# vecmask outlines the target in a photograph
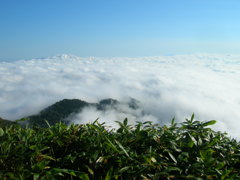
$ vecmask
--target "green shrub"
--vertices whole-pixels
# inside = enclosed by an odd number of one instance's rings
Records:
[[[36,127],[30,128],[13,125],[8,127],[0,128],[0,177],[3,179],[34,179],[38,180],[51,179],[94,179],[98,180],[103,179],[107,180],[112,179],[197,179],[240,179],[240,144],[237,140],[229,138],[225,133],[216,132],[209,128],[215,121],[202,122],[194,120],[194,116],[179,125],[174,122],[169,126],[162,126],[154,124],[151,122],[138,122],[135,126],[128,125],[127,118],[122,122],[118,122],[120,127],[115,130],[106,128],[103,124],[99,124],[96,120],[93,124],[67,126],[67,125],[60,123],[47,128],[42,128]]]

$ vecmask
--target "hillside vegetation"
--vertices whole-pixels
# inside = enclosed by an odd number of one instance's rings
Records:
[[[48,121],[50,125],[53,125],[60,122],[68,124],[69,123],[66,119],[70,114],[79,112],[80,111],[85,107],[93,105],[95,105],[81,100],[75,99],[70,99],[72,100],[66,99],[63,100],[59,101],[48,107],[44,109],[38,114],[27,117],[26,119],[28,119],[27,124],[30,126],[34,126],[47,127],[47,125],[45,121],[46,120]]]
[[[80,113],[84,108],[89,107],[93,107],[100,111],[104,112],[105,110],[110,109],[115,109],[117,105],[122,104],[122,102],[120,102],[114,99],[108,98],[110,99],[104,99],[100,101],[97,103],[91,103],[78,99],[64,99],[55,103],[44,109],[37,114],[33,115],[23,118],[24,120],[24,124],[28,124],[30,126],[48,127],[44,120],[47,120],[50,125],[53,125],[60,122],[62,123],[69,124],[72,122],[68,119],[68,117],[77,113]],[[138,107],[138,101],[132,98],[125,104],[125,105],[131,109],[137,109]]]
[[[0,127],[3,127],[15,124],[17,123],[15,122],[3,119],[0,117]]]
[[[66,124],[58,123],[47,128],[35,127],[29,128],[13,125],[0,128],[0,177],[3,179],[33,179],[37,180],[52,179],[81,179],[85,180],[92,179],[99,180],[122,179],[177,179],[194,179],[199,180],[212,179],[221,180],[230,179],[235,180],[240,178],[240,143],[223,133],[214,131],[207,126],[214,125],[215,121],[202,122],[194,120],[194,116],[182,123],[177,125],[173,120],[170,126],[162,126],[153,124],[150,122],[143,123],[139,122],[134,126],[128,125],[127,118],[122,122],[117,123],[121,126],[115,130],[106,128],[103,124],[99,124],[96,120],[93,124],[67,126]]]

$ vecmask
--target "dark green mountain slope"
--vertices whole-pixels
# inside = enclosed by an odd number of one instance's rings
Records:
[[[27,117],[30,126],[35,125],[43,127],[46,127],[47,125],[45,121],[46,119],[50,125],[53,125],[61,121],[61,122],[68,123],[65,119],[66,118],[71,114],[74,113],[80,112],[83,108],[94,104],[83,101],[82,100],[74,99],[68,100],[70,99],[64,99],[50,106],[43,110],[38,114]]]
[[[43,110],[38,114],[27,117],[28,120],[24,121],[29,125],[32,126],[37,125],[35,126],[46,127],[48,126],[46,122],[46,119],[50,125],[53,125],[59,122],[62,122],[69,125],[70,121],[66,119],[72,114],[81,112],[83,108],[87,107],[89,106],[94,107],[98,110],[103,111],[105,111],[109,109],[117,109],[117,105],[122,103],[114,99],[108,98],[110,99],[104,99],[100,101],[98,102],[100,103],[91,103],[77,99],[66,99],[59,101]],[[129,108],[136,109],[138,108],[138,101],[134,99],[130,99],[130,101],[126,104]]]
[[[59,122],[62,122],[66,124],[68,124],[71,122],[67,119],[70,115],[74,115],[74,113],[78,113],[82,111],[84,107],[93,107],[100,111],[106,111],[110,109],[114,109],[117,110],[119,104],[123,104],[128,106],[129,108],[133,109],[137,109],[139,108],[139,104],[140,102],[132,98],[126,103],[120,102],[114,99],[108,98],[109,99],[104,99],[100,101],[97,103],[91,103],[77,99],[64,99],[60,101],[55,103],[44,109],[37,114],[32,115],[15,121],[10,121],[0,118],[0,127],[7,126],[5,125],[10,125],[13,123],[21,123],[19,124],[24,125],[28,124],[30,127],[33,126],[48,127],[46,121],[51,125],[53,125]]]

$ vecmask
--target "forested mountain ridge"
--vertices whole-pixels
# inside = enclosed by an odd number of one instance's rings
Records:
[[[64,99],[60,101],[55,103],[52,105],[42,110],[39,114],[33,115],[26,117],[27,121],[30,126],[35,125],[43,127],[47,127],[47,125],[45,121],[47,120],[50,125],[53,125],[59,122],[69,123],[65,120],[70,114],[80,112],[83,108],[95,104],[90,103],[77,99]]]
[[[69,116],[75,113],[80,113],[84,108],[89,107],[93,107],[100,111],[104,111],[110,108],[110,109],[114,109],[118,105],[122,103],[114,99],[108,98],[109,99],[104,99],[100,101],[97,103],[91,103],[78,99],[64,99],[53,104],[46,108],[42,110],[37,114],[32,115],[22,118],[24,119],[22,124],[27,124],[30,126],[35,126],[46,127],[48,126],[46,122],[47,120],[50,125],[53,125],[59,122],[63,122],[63,123],[67,124],[71,123],[69,119],[68,118]],[[138,104],[140,103],[135,99],[131,98],[127,104],[128,108],[135,109],[139,108]]]

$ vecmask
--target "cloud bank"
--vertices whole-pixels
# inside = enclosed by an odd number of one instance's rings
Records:
[[[219,55],[199,54],[197,55],[183,55],[154,57],[132,58],[98,58],[94,57],[86,58],[77,57],[72,55],[62,55],[42,59],[22,60],[11,62],[0,62],[0,117],[13,120],[25,116],[37,113],[42,109],[51,104],[59,100],[66,98],[76,98],[91,102],[96,102],[105,98],[113,98],[121,101],[125,101],[131,97],[137,99],[142,103],[141,108],[149,115],[149,119],[157,120],[161,124],[168,122],[174,117],[179,121],[183,121],[194,112],[199,120],[208,120],[215,119],[218,121],[216,129],[229,132],[229,134],[235,137],[240,135],[239,127],[240,121],[240,55]],[[75,121],[85,119],[86,115],[93,121],[98,117],[109,122],[125,116],[120,114],[117,115],[113,110],[103,114],[95,109],[85,109],[78,117]],[[134,115],[133,119],[140,116]]]
[[[75,123],[79,124],[80,123],[85,123],[94,122],[99,117],[98,122],[102,123],[106,123],[107,127],[115,128],[119,127],[117,122],[115,121],[122,121],[126,118],[128,118],[128,124],[135,124],[137,121],[142,122],[151,121],[154,123],[158,123],[158,118],[146,112],[144,112],[144,108],[142,106],[141,108],[141,103],[139,102],[133,106],[130,105],[131,99],[127,102],[119,102],[113,105],[108,105],[101,109],[91,106],[85,108],[79,113],[74,114],[70,115],[67,119],[74,122]]]

